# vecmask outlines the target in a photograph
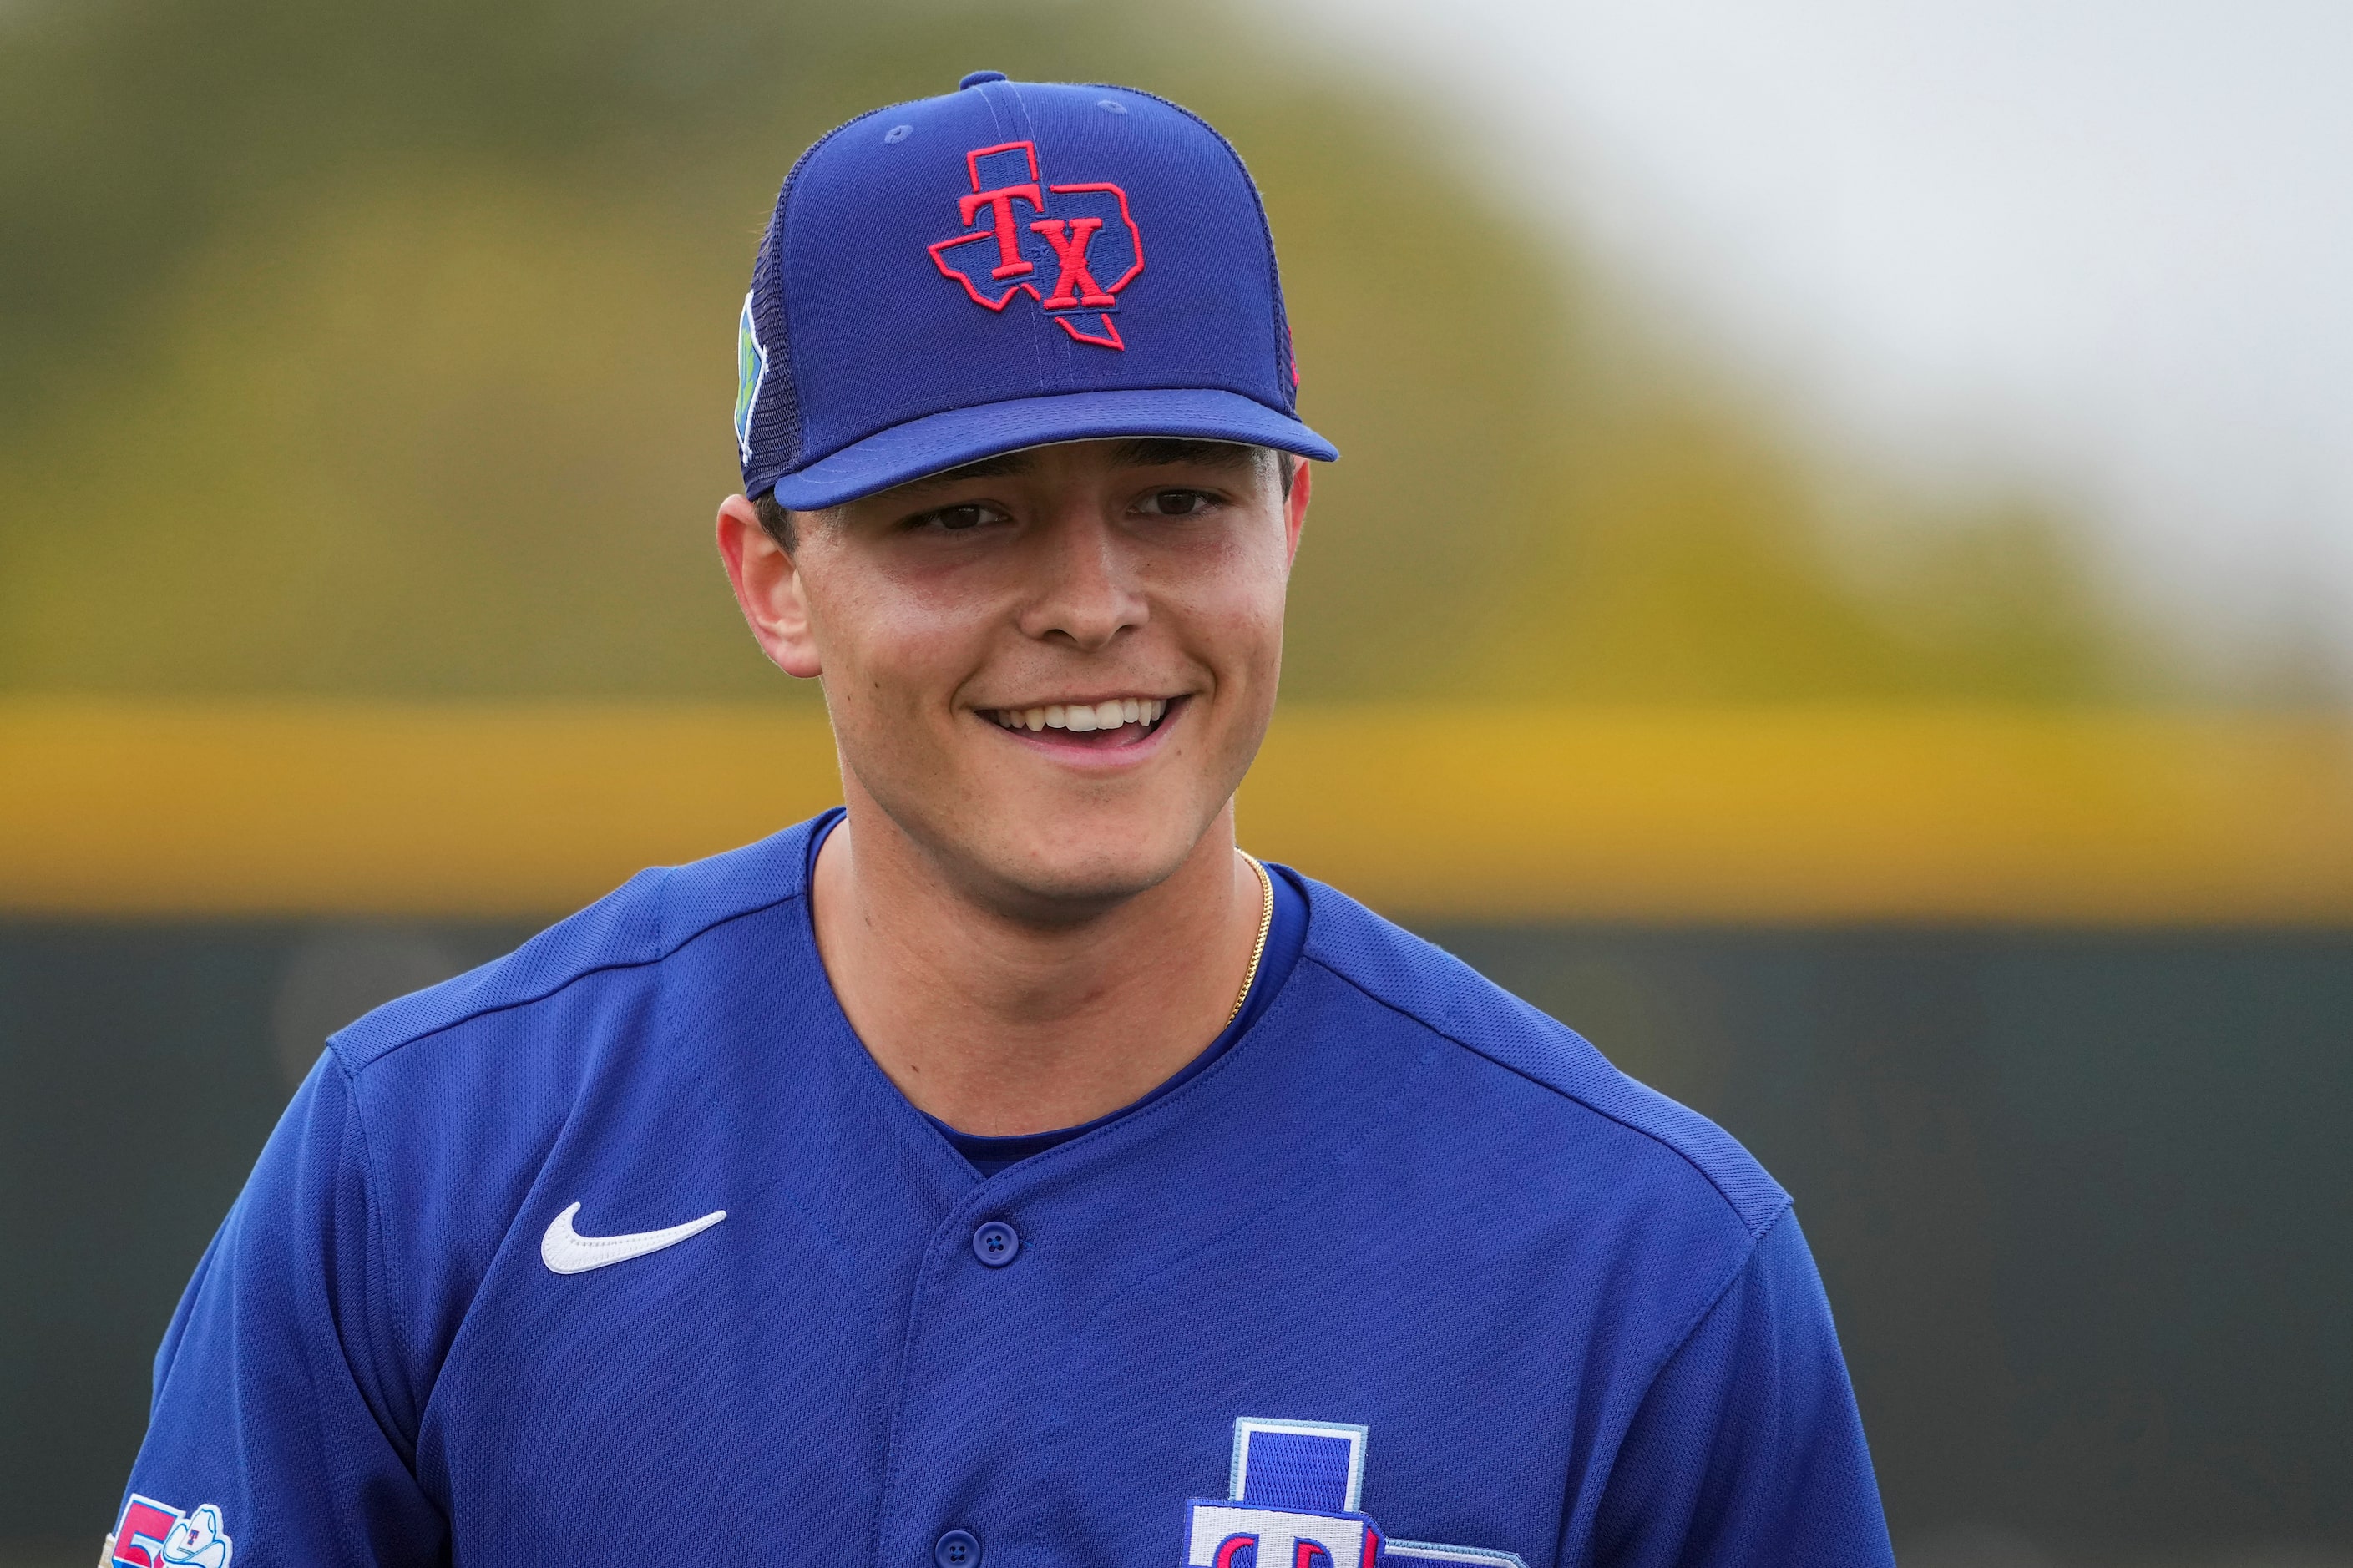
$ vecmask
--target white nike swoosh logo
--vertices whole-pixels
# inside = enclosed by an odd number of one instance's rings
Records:
[[[583,1237],[573,1228],[573,1219],[583,1205],[575,1201],[552,1222],[542,1237],[541,1255],[547,1268],[560,1274],[575,1274],[638,1258],[680,1243],[724,1220],[727,1212],[721,1209],[691,1221],[659,1230],[602,1237]]]

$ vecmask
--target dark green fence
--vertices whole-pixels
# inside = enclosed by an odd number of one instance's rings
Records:
[[[1866,930],[1790,931],[1455,928],[1430,933],[1523,995],[1584,1030],[1629,1069],[1726,1124],[1794,1191],[1831,1287],[1899,1544],[1912,1563],[2222,1563],[2297,1552],[2353,1557],[2353,932],[2126,934]],[[466,926],[0,923],[0,1563],[88,1561],[140,1437],[150,1357],[177,1292],[322,1034],[370,1004],[502,951],[521,931]]]

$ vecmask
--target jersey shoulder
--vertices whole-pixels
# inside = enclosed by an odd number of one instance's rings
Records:
[[[1410,933],[1332,888],[1303,878],[1310,889],[1312,919],[1303,954],[1371,998],[1463,1049],[1554,1092],[1572,1115],[1602,1117],[1664,1151],[1705,1180],[1753,1239],[1789,1205],[1787,1194],[1736,1139],[1704,1117],[1619,1071],[1582,1036],[1497,985],[1437,945]]]
[[[332,1037],[328,1046],[347,1072],[359,1073],[406,1046],[480,1018],[547,1000],[593,973],[655,965],[697,937],[729,921],[798,898],[804,893],[808,837],[827,819],[822,816],[743,847],[690,864],[643,870],[604,898],[533,937],[513,952],[453,979],[385,1004]]]

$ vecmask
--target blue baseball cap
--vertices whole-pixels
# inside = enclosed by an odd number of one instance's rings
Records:
[[[1231,145],[1198,116],[1152,95],[1120,87],[1018,83],[989,70],[967,76],[957,92],[863,114],[818,140],[787,174],[760,248],[739,325],[737,430],[745,494],[815,510],[980,458],[1049,443],[1106,437],[1191,437],[1259,445],[1328,461],[1337,450],[1297,418],[1295,369],[1270,232],[1256,188]]]

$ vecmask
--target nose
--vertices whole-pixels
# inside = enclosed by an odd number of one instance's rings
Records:
[[[1032,638],[1061,642],[1082,651],[1098,651],[1144,623],[1149,609],[1140,589],[1132,544],[1100,514],[1090,509],[1067,515],[1039,533],[1035,557],[1029,563],[1034,591],[1020,618],[1021,629]]]

